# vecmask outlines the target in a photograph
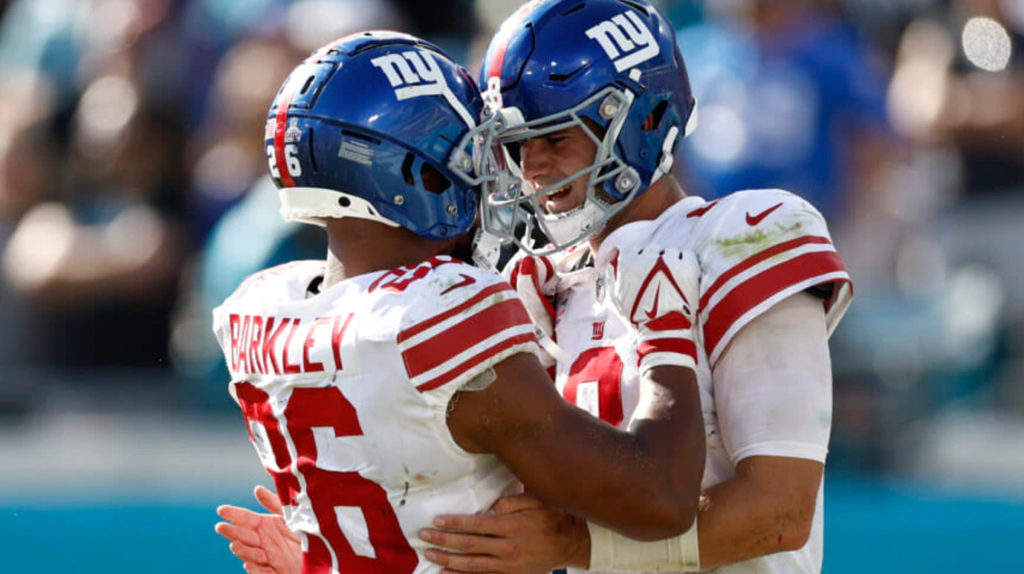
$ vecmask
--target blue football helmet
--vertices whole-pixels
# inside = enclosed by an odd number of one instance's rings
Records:
[[[430,240],[447,240],[468,232],[477,217],[479,173],[483,155],[475,151],[474,142],[480,139],[481,94],[471,77],[439,48],[416,37],[400,33],[375,31],[349,35],[317,50],[291,73],[272,103],[265,130],[265,144],[271,174],[279,188],[283,218],[323,225],[323,218],[357,217],[402,227]]]
[[[671,23],[645,0],[536,0],[523,6],[503,23],[488,48],[481,69],[481,86],[485,86],[486,114],[496,118],[499,142],[507,149],[505,159],[512,176],[522,176],[515,143],[579,125],[598,148],[591,166],[539,190],[529,183],[495,177],[484,183],[483,224],[490,233],[514,242],[532,254],[548,254],[582,242],[671,169],[677,140],[690,134],[696,126],[696,104]],[[564,213],[547,213],[538,201],[584,174],[588,176],[587,196],[582,205]],[[539,229],[552,243],[536,249],[530,238]]]

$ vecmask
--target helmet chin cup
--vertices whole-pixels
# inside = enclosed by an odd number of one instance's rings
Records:
[[[546,236],[551,237],[553,245],[575,245],[601,229],[608,219],[603,217],[605,210],[595,201],[588,197],[582,205],[564,214],[546,214],[541,218],[543,230]],[[555,249],[550,252],[558,251]]]
[[[601,228],[637,194],[644,188],[639,173],[624,162],[615,150],[615,142],[622,123],[629,113],[634,96],[627,90],[612,86],[602,90],[570,109],[556,115],[525,121],[519,108],[504,108],[495,113],[492,120],[485,122],[498,143],[507,168],[497,173],[487,173],[481,177],[483,222],[488,231],[532,254],[551,254],[576,245]],[[522,180],[522,168],[509,151],[510,147],[528,139],[541,137],[574,127],[580,127],[596,146],[594,161],[590,165],[540,189]],[[581,177],[586,177],[587,195],[583,203],[566,214],[548,214],[542,205],[545,198]],[[608,127],[602,138],[585,119],[595,117],[603,111],[609,114]],[[534,247],[533,231],[538,231],[550,240],[546,246]]]

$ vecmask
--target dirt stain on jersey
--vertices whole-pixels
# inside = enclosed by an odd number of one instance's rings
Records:
[[[757,228],[749,232],[722,238],[716,240],[715,245],[720,251],[722,255],[731,259],[742,261],[772,246],[790,239],[794,239],[802,235],[803,222],[797,221],[788,226],[778,224],[773,228]]]

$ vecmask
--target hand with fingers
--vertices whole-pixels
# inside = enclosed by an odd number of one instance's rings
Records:
[[[300,574],[302,559],[301,543],[298,537],[288,529],[282,515],[282,507],[279,497],[273,492],[262,486],[257,486],[254,493],[256,498],[269,514],[259,513],[246,508],[228,505],[223,505],[217,508],[218,515],[227,521],[216,524],[215,531],[230,541],[229,549],[243,562],[244,569],[250,574]]]
[[[422,539],[437,547],[427,550],[425,554],[428,560],[444,567],[442,574],[472,573],[518,574],[549,574],[553,570],[569,566],[586,568],[590,560],[589,537],[585,521],[559,510],[545,505],[532,494],[519,494],[500,498],[487,514],[465,515],[443,515],[435,519],[436,529],[423,529],[420,534]]]
[[[613,303],[619,313],[637,329],[638,336],[637,347],[638,366],[642,375],[651,368],[661,366],[676,366],[696,368],[696,348],[692,334],[692,327],[696,319],[701,269],[695,253],[649,245],[639,249],[620,250],[615,248],[599,253],[597,268],[601,270]]]
[[[546,370],[554,367],[561,351],[555,342],[554,320],[555,314],[555,301],[558,285],[558,276],[551,258],[546,256],[524,255],[509,262],[505,270],[505,274],[527,310],[535,327],[535,331],[542,348],[540,359]]]

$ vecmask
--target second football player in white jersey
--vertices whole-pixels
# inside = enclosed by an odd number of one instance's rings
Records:
[[[661,350],[646,332],[610,313],[606,268],[640,256],[641,250],[669,248],[695,251],[702,267],[696,339],[707,461],[702,484],[704,499],[696,524],[683,536],[656,543],[636,543],[594,525],[584,528],[554,509],[544,510],[523,496],[498,502],[493,515],[446,517],[448,532],[431,531],[431,541],[459,552],[427,554],[452,570],[480,572],[543,572],[560,566],[621,571],[687,571],[705,568],[728,573],[815,574],[821,570],[823,531],[823,473],[831,424],[831,369],[827,340],[850,304],[851,283],[819,212],[795,195],[779,190],[744,191],[710,202],[686,196],[672,174],[675,146],[696,127],[696,105],[670,23],[645,1],[553,0],[528,3],[502,25],[484,57],[481,82],[503,119],[501,139],[509,153],[510,169],[523,180],[521,190],[510,181],[489,189],[484,203],[487,227],[536,255],[520,260],[512,279],[542,331],[556,340],[556,383],[566,399],[612,424],[626,425],[637,403],[637,366],[649,353]],[[638,301],[632,320],[657,309],[659,297]],[[659,273],[655,270],[619,280],[645,283]],[[590,543],[590,560],[579,561],[572,549]],[[528,241],[539,231],[551,241],[539,248]]]

